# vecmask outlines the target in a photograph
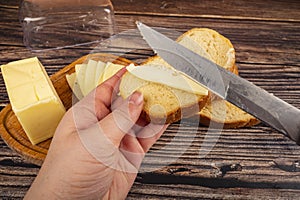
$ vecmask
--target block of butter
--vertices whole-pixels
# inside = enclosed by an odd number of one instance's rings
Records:
[[[37,58],[35,57],[9,63],[1,66],[1,70],[11,104],[13,110],[23,128],[32,144],[36,144],[52,137],[61,119],[66,111],[53,85],[44,68]]]

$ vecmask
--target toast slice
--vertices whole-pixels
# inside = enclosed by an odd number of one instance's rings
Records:
[[[235,51],[231,41],[216,31],[208,28],[193,28],[180,36],[177,40],[177,42],[193,51],[198,54],[212,61],[226,69],[232,72],[234,70],[235,62]]]
[[[238,69],[235,63],[235,52],[232,44],[229,39],[226,38],[217,32],[211,29],[203,28],[195,28],[188,31],[178,38],[177,42],[193,51],[198,54],[212,61],[226,69],[238,75]],[[230,103],[226,101],[216,97],[212,93],[206,104],[203,108],[198,114],[200,117],[200,123],[207,126],[212,122],[225,124],[224,125],[225,128],[236,128],[255,125],[259,123],[259,120]],[[148,64],[163,65],[170,67],[172,67],[161,58],[158,56],[154,56],[147,59],[144,64]],[[226,115],[220,114],[226,108]]]
[[[211,122],[223,124],[224,129],[225,128],[234,128],[249,127],[258,124],[259,122],[256,118],[245,112],[234,105],[224,100],[220,99],[216,99],[212,101],[207,101],[207,103],[204,107],[200,112],[200,123],[206,126],[209,126]],[[222,114],[219,114],[223,112],[224,108],[226,109],[226,113]]]
[[[167,124],[176,122],[183,118],[189,117],[196,114],[198,112],[204,107],[208,98],[208,95],[204,95],[196,94],[179,89],[174,88],[166,85],[145,80],[137,77],[128,72],[123,75],[120,85],[120,94],[124,99],[131,95],[134,91],[138,91],[142,93],[144,97],[144,105],[142,113],[142,117],[147,120],[146,121],[158,124]]]

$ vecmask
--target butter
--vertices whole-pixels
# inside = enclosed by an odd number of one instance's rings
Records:
[[[97,67],[97,63],[98,65],[97,61],[92,60],[90,59],[87,64],[85,75],[84,83],[84,87],[86,92],[85,96],[86,95],[92,91],[95,87],[95,81],[94,83]]]
[[[33,145],[52,137],[61,119],[66,111],[49,78],[44,68],[37,58],[35,57],[9,63],[1,66],[1,69],[12,108],[30,141]]]
[[[85,89],[85,78],[86,74],[87,64],[76,64],[75,67],[76,78],[76,82],[78,82],[79,86],[81,91],[84,96],[88,93],[87,92]]]
[[[174,69],[170,68],[160,65],[145,65],[138,67],[133,66],[135,65],[128,65],[127,68],[128,72],[137,77],[144,80],[151,82],[153,82],[166,85],[170,87],[199,95],[208,95],[208,90],[206,89],[197,82],[195,81],[190,77],[182,72],[177,71]]]
[[[83,98],[83,95],[80,89],[79,83],[77,81],[76,74],[75,72],[71,74],[67,74],[66,77],[66,79],[68,83],[68,84],[73,92],[77,99],[80,100]]]
[[[90,59],[87,63],[88,64],[76,64],[75,67],[75,72],[71,74],[67,74],[66,77],[68,83],[72,91],[76,97],[80,100],[87,95],[101,83],[97,83],[102,80],[103,75],[107,64],[101,61],[97,61],[93,60]]]
[[[101,61],[98,61],[96,73],[94,82],[94,86],[97,87],[99,85],[99,81],[103,74],[105,69],[106,63]]]
[[[124,65],[116,64],[109,62],[108,61],[104,70],[104,72],[101,78],[98,82],[98,84],[101,84],[102,83],[111,77],[124,67]]]

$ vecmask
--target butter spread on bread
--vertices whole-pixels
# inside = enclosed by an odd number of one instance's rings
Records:
[[[146,73],[136,76],[133,69],[123,75],[120,85],[120,93],[123,98],[126,98],[131,95],[134,91],[138,91],[142,93],[144,98],[144,105],[142,115],[149,122],[161,124],[168,123],[172,123],[186,117],[190,117],[200,111],[207,101],[208,94],[207,90],[199,86],[196,88],[191,87],[183,75],[178,75],[174,78],[170,77],[172,73],[179,73],[174,70],[168,69],[162,65],[153,65],[149,66],[139,66],[135,68],[141,72],[145,69]],[[179,90],[177,84],[173,83],[176,79],[184,85]],[[159,73],[166,76],[163,81],[163,77],[153,78]],[[194,93],[196,89],[198,92]],[[147,72],[149,77],[147,76]]]
[[[145,65],[138,67],[137,67],[132,64],[126,67],[128,71],[128,72],[137,77],[146,81],[158,83],[174,88],[179,89],[196,94],[201,95],[208,95],[208,90],[203,87],[199,83],[195,81],[190,77],[182,72],[176,70],[171,68],[166,67],[163,65]]]

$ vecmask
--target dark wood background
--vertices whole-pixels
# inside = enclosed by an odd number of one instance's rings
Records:
[[[199,154],[199,150],[204,140],[207,128],[203,127],[197,128],[195,134],[189,134],[196,130],[192,122],[188,121],[172,125],[155,145],[145,159],[137,179],[128,195],[128,199],[265,199],[300,199],[300,147],[273,129],[263,124],[251,128],[231,129],[224,129],[217,143],[210,153],[203,157]],[[135,21],[139,20],[151,26],[171,28],[183,32],[195,27],[208,27],[216,30],[230,39],[236,50],[236,58],[241,76],[245,78],[295,106],[300,109],[300,2],[296,0],[271,1],[243,0],[239,1],[229,0],[187,0],[183,1],[167,0],[163,1],[155,0],[150,1],[136,0],[113,0],[117,27],[119,32],[135,28]],[[18,6],[21,0],[0,0],[0,64],[33,56],[38,56],[50,75],[56,72],[79,57],[90,52],[88,48],[67,49],[40,53],[35,53],[25,48],[22,41],[22,29],[18,19]],[[13,151],[0,138],[0,199],[17,199],[23,197],[40,168],[29,163]],[[1,75],[0,80],[0,104],[2,108],[9,103],[3,80]],[[208,138],[212,139],[218,136],[211,133]]]

